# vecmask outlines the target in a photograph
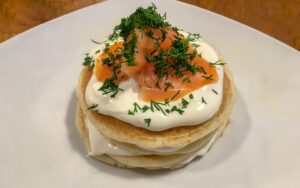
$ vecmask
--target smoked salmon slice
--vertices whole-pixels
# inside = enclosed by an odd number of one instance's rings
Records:
[[[130,40],[135,37],[136,46],[134,48],[134,65],[128,65],[125,58],[122,55],[122,49],[126,44],[126,42],[117,42],[109,47],[107,51],[101,54],[98,59],[94,69],[94,73],[99,81],[103,82],[107,79],[111,78],[115,75],[114,83],[119,83],[130,78],[135,79],[140,89],[139,96],[144,101],[152,101],[176,100],[205,85],[216,82],[218,79],[218,75],[215,67],[211,65],[196,52],[194,47],[190,44],[188,44],[185,55],[189,55],[192,57],[187,61],[191,66],[196,67],[197,71],[192,72],[186,70],[182,71],[180,76],[176,75],[176,65],[175,65],[171,55],[164,57],[167,64],[167,76],[161,77],[158,73],[157,67],[158,65],[153,59],[149,60],[150,57],[158,57],[162,51],[167,54],[173,49],[175,44],[174,41],[186,40],[183,36],[170,27],[161,29],[145,28],[143,31],[136,29],[134,35],[129,36]]]

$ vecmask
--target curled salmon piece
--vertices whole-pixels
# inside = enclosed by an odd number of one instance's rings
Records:
[[[131,66],[125,63],[122,66],[122,71],[126,73],[127,75],[132,76],[133,76],[139,73],[148,62],[147,62],[146,58],[156,51],[163,49],[164,50],[170,50],[172,47],[172,42],[174,39],[174,37],[177,33],[170,28],[160,29],[154,29],[146,28],[146,29],[142,31],[136,29],[135,33],[136,41],[136,48],[134,56],[135,60],[135,65]],[[128,40],[131,40],[133,36],[131,34],[128,38]]]
[[[115,44],[110,46],[107,51],[101,54],[98,58],[95,65],[94,70],[94,74],[96,77],[98,81],[103,82],[107,79],[111,79],[114,75],[114,70],[116,74],[115,83],[120,83],[120,82],[128,79],[128,75],[124,72],[121,71],[121,62],[122,62],[124,58],[117,55],[121,55],[121,50],[120,50],[123,46],[123,42],[118,42]],[[110,58],[110,54],[114,56]],[[118,57],[120,57],[121,58],[116,58]]]
[[[202,87],[207,84],[214,83],[218,79],[218,75],[215,67],[210,66],[208,62],[204,59],[196,56],[191,63],[196,65],[206,72],[196,72],[194,75],[190,72],[184,72],[184,76],[179,78],[173,75],[175,74],[169,74],[172,76],[164,77],[161,81],[157,76],[154,65],[150,64],[139,74],[137,78],[140,89],[139,95],[142,100],[147,101],[163,101],[167,99],[172,100],[176,100],[181,98],[185,96],[191,92]],[[174,70],[170,70],[171,73]]]
[[[122,71],[126,73],[127,75],[132,76],[133,76],[139,72],[147,63],[147,62],[144,55],[147,50],[146,47],[149,40],[145,35],[142,35],[140,31],[136,30],[135,34],[136,40],[136,46],[134,46],[135,50],[133,58],[134,58],[134,64],[132,65],[128,65],[128,63],[126,63],[122,64]],[[131,40],[133,36],[131,34],[128,38],[128,40]]]

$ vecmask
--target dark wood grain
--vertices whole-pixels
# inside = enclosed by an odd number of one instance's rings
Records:
[[[276,38],[299,50],[300,50],[300,0],[181,0],[184,2],[192,4],[207,9],[238,21],[263,32]]]
[[[300,50],[300,0],[181,0],[184,2],[192,4],[212,11],[236,20],[257,29],[278,39],[299,50]],[[0,42],[7,40],[13,36],[44,22],[78,9],[103,1],[104,0],[0,0]]]

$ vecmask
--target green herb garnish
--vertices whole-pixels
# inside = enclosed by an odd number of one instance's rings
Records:
[[[188,40],[192,42],[193,41],[197,40],[201,37],[200,34],[196,33],[189,33],[188,37],[187,38]]]
[[[183,108],[187,108],[187,107],[189,103],[188,101],[183,98],[182,99],[181,103],[182,107]]]
[[[154,63],[157,75],[159,80],[161,80],[165,77],[166,79],[169,75],[170,69],[175,71],[175,73],[174,73],[176,77],[180,77],[184,76],[184,72],[190,72],[194,74],[198,71],[196,65],[190,63],[190,62],[197,54],[196,50],[194,50],[190,53],[189,51],[188,53],[189,45],[189,41],[186,39],[179,37],[172,41],[172,48],[169,50],[162,50],[158,51],[158,54],[154,55],[155,54],[151,55],[147,59],[149,63]]]
[[[150,126],[151,120],[150,118],[145,118],[147,119],[144,119],[145,124],[147,124],[148,128]]]
[[[128,115],[135,115],[133,114],[135,113],[130,110],[128,110]]]
[[[207,73],[203,67],[201,65],[199,68],[201,73],[206,74],[207,74]]]
[[[96,41],[92,39],[90,39],[93,43],[98,44],[103,44],[100,42]]]
[[[152,6],[147,7],[149,8],[144,8],[140,7],[132,14],[128,17],[122,19],[120,24],[116,26],[114,30],[116,31],[120,31],[119,33],[121,37],[122,37],[126,40],[128,36],[135,32],[135,29],[144,30],[147,28],[163,28],[171,25],[166,21],[166,15],[162,16],[156,11],[157,9],[156,7],[153,3]]]
[[[119,33],[118,35],[117,31],[114,30],[112,34],[110,36],[109,34],[108,40],[112,41],[116,41],[119,37]]]
[[[143,113],[150,109],[150,107],[146,105],[145,104],[142,108],[142,111]]]
[[[152,112],[160,112],[164,115],[167,116],[167,114],[175,112],[179,113],[181,116],[184,112],[184,109],[188,106],[190,102],[186,99],[184,98],[183,97],[179,106],[177,106],[175,105],[170,108],[170,100],[166,98],[164,102],[158,102],[151,100],[149,105],[144,105],[142,108],[137,102],[133,103],[133,110],[129,110],[128,113],[128,115],[133,115],[136,113],[140,112],[144,113],[149,110]],[[189,98],[190,99],[194,98],[193,97],[190,93]]]
[[[174,88],[174,87],[171,82],[166,82],[165,85],[164,91],[166,91],[170,88]]]
[[[206,76],[202,75],[201,76],[207,80],[213,80],[213,75]]]
[[[137,110],[141,110],[141,108],[136,102],[132,105],[134,105],[134,111],[135,113],[139,111]]]
[[[95,61],[92,56],[91,56],[87,53],[85,54],[86,56],[84,59],[83,65],[86,66],[91,67],[89,68],[93,68],[95,63]]]
[[[171,99],[171,101],[176,98],[176,97],[180,92],[180,91],[179,89]]]
[[[219,60],[213,63],[211,62],[208,63],[212,66],[223,65],[227,64],[221,60]]]
[[[176,106],[174,106],[171,108],[171,112],[178,112],[181,116],[184,112],[184,111]]]
[[[127,62],[126,62],[128,66],[134,66],[136,65],[135,58],[134,54],[135,54],[136,45],[137,37],[135,33],[132,34],[132,39],[129,40],[124,42],[124,49],[122,53],[123,57],[125,57],[127,60]]]
[[[189,83],[192,81],[188,78],[190,77],[184,77],[182,81],[182,83],[188,82]]]
[[[123,89],[119,88],[117,84],[115,84],[113,79],[109,78],[110,79],[106,79],[103,84],[98,90],[103,92],[103,95],[112,94],[110,95],[112,98],[116,96],[119,91],[123,91]]]
[[[213,92],[217,95],[218,95],[218,92],[216,90],[212,89]]]
[[[98,107],[98,104],[93,104],[86,109],[88,110],[92,110]]]
[[[203,97],[202,98],[202,103],[207,104],[207,103]]]

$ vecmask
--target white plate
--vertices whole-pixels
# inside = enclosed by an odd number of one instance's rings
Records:
[[[36,27],[0,45],[0,115],[0,187],[70,187],[74,188],[115,187],[213,187],[231,188],[236,187],[300,187],[300,128],[299,124],[300,120],[300,56],[299,52],[255,30],[223,17],[189,5],[169,0],[143,0],[119,1],[115,0],[98,4],[75,12]],[[74,90],[79,74],[83,57],[94,45],[89,39],[100,40],[110,33],[121,17],[127,16],[140,5],[147,6],[154,1],[160,12],[166,11],[168,20],[174,25],[191,32],[198,32],[218,49],[222,52],[234,74],[238,90],[238,98],[230,125],[224,135],[204,158],[195,161],[185,168],[176,171],[150,172],[115,168],[86,157],[81,139],[75,128],[75,115],[76,99]]]

